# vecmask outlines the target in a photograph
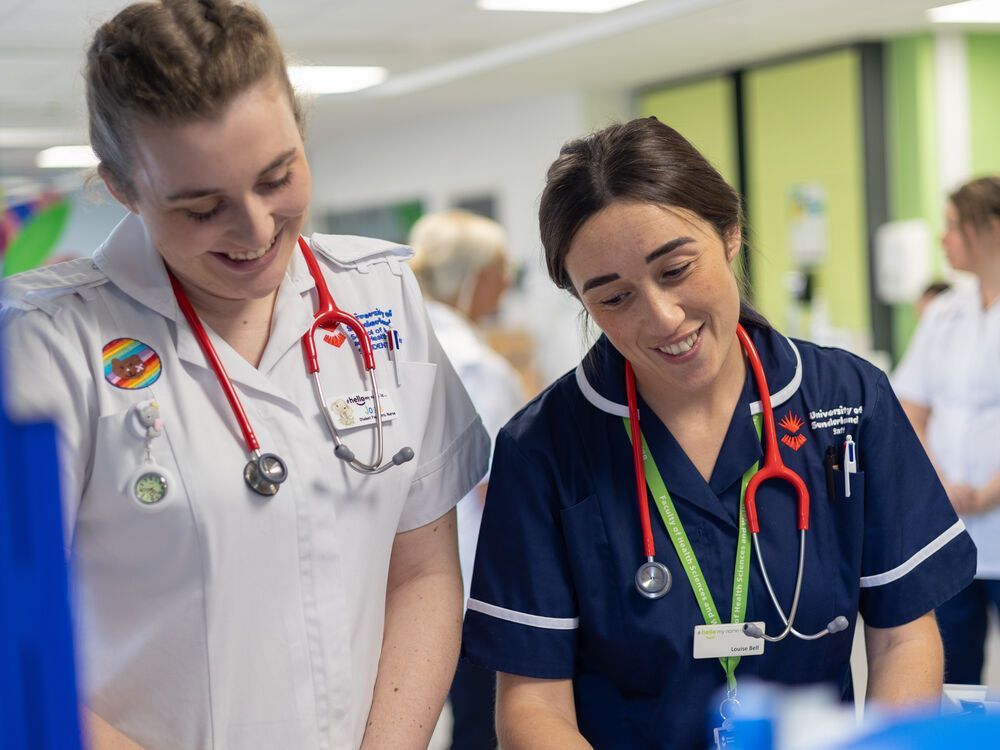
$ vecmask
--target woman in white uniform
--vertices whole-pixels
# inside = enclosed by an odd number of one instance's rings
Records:
[[[489,438],[427,322],[418,287],[404,262],[410,250],[374,240],[317,235],[299,240],[312,190],[298,108],[274,32],[257,10],[228,0],[164,0],[129,6],[98,30],[88,54],[86,77],[92,142],[105,184],[130,213],[92,257],[13,277],[6,286],[3,324],[8,408],[17,415],[55,417],[61,433],[66,549],[73,571],[83,699],[91,748],[425,748],[450,684],[459,643],[462,604],[453,508],[486,471]],[[329,297],[358,320],[305,334]],[[383,419],[375,420],[371,380],[357,348],[370,338]]]
[[[976,685],[981,681],[989,610],[1000,608],[1000,177],[986,177],[966,183],[950,196],[946,209],[946,230],[941,240],[950,266],[975,276],[974,286],[957,286],[931,302],[893,379],[893,385],[910,420],[926,446],[955,509],[962,516],[979,551],[976,578],[968,587],[936,610],[945,648],[945,682]]]

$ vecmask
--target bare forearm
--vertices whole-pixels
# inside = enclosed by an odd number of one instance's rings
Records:
[[[503,750],[593,750],[591,746],[579,731],[576,715],[574,689],[572,679],[542,679],[498,672],[497,699],[498,736]]]
[[[394,547],[394,561],[390,568],[390,587],[387,594],[385,629],[372,706],[361,750],[426,750],[454,675],[461,635],[462,613],[462,585],[457,558],[453,511],[430,527],[410,534],[423,534],[427,544],[440,545],[441,552],[428,572],[417,575],[405,575],[413,558],[404,553],[397,558]],[[393,576],[400,576],[402,581],[393,586]],[[440,540],[433,537],[440,532]]]
[[[502,750],[592,750],[592,746],[581,734],[576,725],[542,705],[520,705],[502,711],[498,718],[498,736]]]
[[[86,740],[85,746],[90,750],[142,750],[141,746],[136,743],[113,727],[106,721],[89,709],[84,708],[82,714]]]
[[[1000,507],[1000,473],[997,473],[983,486],[976,490],[977,498],[977,505],[981,510],[981,512],[987,512]]]
[[[943,650],[934,616],[930,613],[901,628],[882,630],[866,628],[869,655],[868,659],[869,675],[867,696],[869,700],[891,706],[900,706],[916,704],[937,704],[940,700],[943,683]]]

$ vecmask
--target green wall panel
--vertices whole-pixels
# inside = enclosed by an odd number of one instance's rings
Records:
[[[886,119],[890,216],[891,220],[924,219],[935,237],[939,234],[942,223],[942,208],[938,188],[933,38],[927,34],[894,39],[888,44],[886,62]],[[894,306],[893,317],[894,357],[897,361],[905,350],[917,322],[916,312],[912,303]]]
[[[746,74],[746,129],[750,240],[753,249],[752,278],[756,306],[779,328],[787,327],[789,299],[786,289],[788,273],[794,269],[789,238],[793,188],[799,185],[821,185],[826,197],[828,258],[816,273],[816,289],[827,301],[831,324],[856,333],[870,330],[868,284],[859,57],[857,51],[849,49],[754,70]]]
[[[734,90],[732,80],[727,77],[717,77],[692,83],[673,86],[649,92],[639,98],[638,109],[641,117],[653,116],[677,130],[705,155],[728,182],[738,188],[738,164]]]
[[[1000,173],[1000,34],[969,34],[967,38],[968,71],[970,95],[971,146],[971,167],[974,176]]]

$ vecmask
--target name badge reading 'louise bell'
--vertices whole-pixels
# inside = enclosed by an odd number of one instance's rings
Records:
[[[760,655],[764,652],[765,639],[747,636],[743,630],[743,624],[734,624],[706,625],[696,626],[694,630],[694,659]],[[763,631],[765,626],[764,621],[755,623]]]
[[[362,392],[340,396],[330,402],[329,409],[335,425],[337,429],[348,430],[375,424],[376,420],[374,399],[370,390]],[[387,393],[380,391],[379,397],[383,423],[390,422],[398,415],[393,401]]]

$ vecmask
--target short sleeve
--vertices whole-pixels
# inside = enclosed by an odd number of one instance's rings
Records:
[[[560,525],[555,480],[551,473],[526,458],[505,429],[498,436],[478,547],[463,636],[463,657],[493,670],[539,678],[559,679],[574,675],[579,618],[568,557]]]
[[[865,504],[860,610],[867,624],[877,627],[894,627],[909,622],[942,604],[968,585],[976,574],[976,547],[953,509],[935,471],[885,377],[880,372],[871,413],[867,415],[857,451],[865,476]]]
[[[480,481],[487,471],[490,446],[489,437],[467,393],[433,331],[422,305],[418,304],[427,340],[427,362],[436,367],[427,418],[421,437],[418,464],[396,532],[404,532],[425,525],[445,514]],[[411,275],[408,280],[415,290],[416,284]]]
[[[936,328],[935,307],[925,313],[912,337],[905,354],[892,375],[892,385],[899,399],[928,407],[932,399],[930,376],[938,364],[933,357],[934,348],[932,344]]]
[[[5,410],[12,420],[21,422],[54,421],[57,429],[63,501],[64,538],[67,549],[71,546],[77,511],[89,471],[96,397],[88,365],[79,346],[75,346],[60,332],[64,329],[57,318],[39,310],[25,311],[7,307],[0,318],[0,344],[2,348],[4,399]]]

